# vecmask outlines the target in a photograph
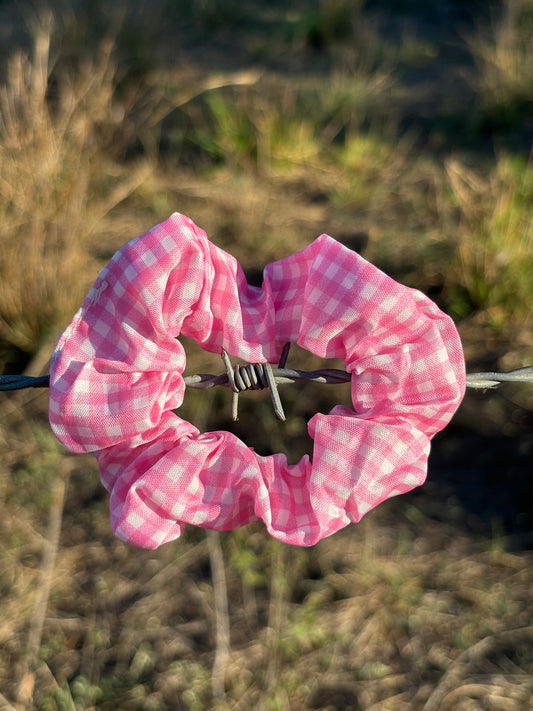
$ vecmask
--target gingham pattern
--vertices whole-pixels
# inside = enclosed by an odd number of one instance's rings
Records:
[[[322,235],[302,251],[265,267],[263,288],[249,287],[237,260],[209,242],[204,232],[186,217],[178,214],[123,247],[103,270],[78,313],[59,340],[51,364],[50,421],[57,438],[73,452],[95,452],[103,481],[110,494],[112,527],[118,537],[138,546],[154,548],[179,536],[185,523],[224,531],[261,519],[273,536],[289,544],[310,545],[356,520],[387,498],[407,491],[424,482],[431,437],[447,424],[464,394],[465,376],[461,344],[453,322],[422,294],[399,284],[327,235]],[[307,425],[314,442],[312,462],[307,456],[290,466],[283,454],[261,457],[228,431],[202,433],[171,411],[183,403],[186,356],[178,335],[193,337],[206,350],[227,353],[251,362],[277,362],[284,342],[291,341],[323,358],[342,358],[352,377],[353,410],[337,405],[328,415],[316,414]]]

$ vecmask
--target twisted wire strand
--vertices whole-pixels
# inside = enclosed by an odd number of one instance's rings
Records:
[[[305,371],[288,368],[272,367],[271,371],[277,385],[297,382],[302,380],[326,384],[339,384],[349,382],[352,374],[336,369],[323,369],[312,371]],[[533,366],[528,366],[505,372],[480,372],[467,374],[466,384],[467,388],[487,390],[495,388],[506,382],[519,383],[533,383]],[[30,388],[42,388],[49,387],[50,375],[44,375],[36,377],[14,374],[10,375],[0,375],[0,391],[12,391]],[[226,373],[217,375],[211,374],[193,374],[184,376],[185,386],[197,389],[208,389],[215,386],[223,386],[233,388],[233,384]],[[269,386],[264,385],[236,386],[239,392],[249,389],[262,389]],[[255,367],[262,364],[246,364],[244,367],[250,376],[250,366]],[[235,366],[242,374],[243,366]]]
[[[495,388],[505,382],[533,382],[533,366],[527,366],[505,372],[483,372],[467,374],[467,379],[466,383],[467,387],[478,389],[488,389]]]
[[[275,413],[282,421],[286,420],[278,390],[278,385],[303,381],[325,384],[338,384],[351,382],[351,374],[339,369],[321,369],[313,371],[305,371],[285,367],[290,345],[286,343],[277,368],[268,363],[249,363],[241,365],[232,365],[227,352],[221,351],[226,372],[220,375],[206,374],[195,374],[183,376],[184,382],[187,387],[198,389],[207,389],[217,386],[229,387],[232,391],[232,415],[234,420],[238,419],[238,397],[240,393],[249,390],[269,389]],[[504,372],[479,372],[467,374],[466,387],[473,389],[484,390],[495,389],[503,383],[533,383],[533,366],[527,366]],[[20,375],[0,375],[0,391],[11,391],[29,388],[43,388],[49,386],[51,376],[45,375],[36,377]]]
[[[29,388],[49,387],[50,377],[49,375],[45,375],[36,377],[20,375],[13,374],[15,375],[0,375],[0,391],[11,391]]]

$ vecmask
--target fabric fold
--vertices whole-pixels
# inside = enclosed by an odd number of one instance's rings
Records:
[[[448,423],[464,395],[465,373],[462,345],[452,320],[422,293],[401,285],[331,237],[323,234],[301,251],[266,266],[262,288],[249,286],[240,265],[233,257],[211,243],[204,232],[188,218],[177,213],[122,248],[103,269],[77,315],[58,341],[51,364],[50,423],[58,439],[72,452],[95,452],[103,482],[110,493],[111,522],[117,537],[136,545],[152,549],[179,536],[185,523],[224,531],[261,519],[273,536],[289,544],[311,545],[359,518],[386,498],[405,492],[424,482],[431,437]],[[260,456],[229,432],[202,433],[171,411],[183,404],[186,357],[179,335],[194,338],[206,351],[226,352],[247,362],[277,362],[284,342],[292,342],[322,358],[341,358],[351,375],[352,409],[336,405],[328,415],[316,414],[307,425],[314,443],[312,455],[291,466],[284,455]]]

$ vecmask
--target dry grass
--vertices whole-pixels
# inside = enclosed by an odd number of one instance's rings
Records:
[[[109,532],[105,499],[101,496],[91,459],[68,458],[72,481],[65,502],[63,530],[53,571],[39,555],[54,543],[54,535],[39,536],[38,508],[26,504],[17,517],[5,515],[17,504],[16,477],[11,478],[11,494],[3,497],[3,530],[2,569],[10,572],[3,582],[1,687],[17,708],[60,709],[277,709],[387,709],[391,711],[448,709],[525,708],[532,692],[531,557],[472,541],[455,528],[433,523],[418,507],[391,502],[358,524],[308,550],[286,547],[271,540],[259,525],[221,536],[222,548],[202,532],[190,530],[181,541],[154,552],[135,550],[113,540]],[[229,601],[230,650],[222,658],[215,631],[221,591]],[[44,593],[47,604],[39,654],[35,655],[34,637],[38,632]],[[224,576],[212,587],[210,568],[214,558],[224,561]],[[52,522],[62,512],[61,500],[53,497],[48,506]],[[49,595],[36,583],[49,575]],[[26,444],[25,461],[36,457]]]
[[[40,343],[71,317],[95,275],[97,266],[90,257],[91,237],[105,216],[144,180],[149,169],[145,163],[122,168],[112,157],[108,141],[113,129],[124,117],[124,108],[117,104],[115,90],[117,81],[112,42],[104,39],[93,59],[88,60],[71,73],[54,74],[53,90],[50,82],[54,68],[51,62],[52,19],[46,16],[35,28],[32,57],[17,52],[10,59],[6,82],[0,94],[1,233],[2,257],[0,261],[0,337],[2,341],[23,351],[34,352]]]
[[[520,324],[526,327],[530,323],[533,289],[530,277],[533,263],[533,167],[520,156],[501,155],[489,171],[480,171],[452,159],[448,164],[448,175],[460,213],[459,252],[463,282],[477,311],[482,311],[493,324],[499,327]]]
[[[167,115],[199,94],[227,84],[246,84],[256,81],[253,73],[216,74],[190,87],[186,85],[169,88],[163,79],[158,91],[146,88],[144,81],[138,81],[139,87],[122,87],[123,71],[116,55],[118,27],[100,41],[91,55],[53,61],[54,46],[61,43],[61,31],[68,31],[47,13],[34,20],[32,53],[16,52],[10,57],[5,84],[0,91],[0,245],[0,354],[13,348],[34,355],[41,345],[49,349],[59,330],[66,325],[79,305],[101,266],[93,257],[102,249],[93,243],[97,233],[102,243],[105,221],[116,213],[116,209],[152,178],[157,169],[156,161],[146,152],[126,161],[125,157],[133,142],[143,140],[149,131],[155,131]]]
[[[154,47],[143,39],[144,24],[129,26],[126,11],[105,37],[83,43],[95,30],[84,26],[68,1],[68,21],[43,15],[33,29],[33,50],[11,52],[0,93],[0,358],[1,369],[22,350],[41,368],[51,347],[47,340],[74,314],[100,266],[113,249],[177,209],[190,215],[217,244],[234,254],[250,272],[305,246],[325,230],[414,286],[429,289],[457,315],[473,315],[468,329],[489,323],[495,341],[505,329],[529,344],[532,172],[528,160],[501,150],[495,160],[451,150],[446,161],[425,147],[423,136],[404,131],[395,97],[406,92],[394,61],[415,55],[416,72],[437,57],[435,37],[415,42],[409,27],[408,46],[395,48],[358,0],[283,7],[217,2],[157,4],[165,25],[152,12],[146,23],[157,36],[177,38],[169,65],[124,64],[120,43],[131,42],[133,55],[147,58]],[[473,514],[431,488],[425,498],[390,501],[356,525],[308,550],[280,546],[257,525],[218,537],[190,528],[181,541],[151,552],[130,548],[111,537],[107,500],[92,457],[71,457],[62,452],[47,426],[45,394],[25,392],[1,397],[0,460],[0,708],[45,711],[111,710],[258,711],[436,711],[524,711],[532,695],[532,554],[509,548],[507,539],[467,534]],[[310,447],[305,424],[312,414],[348,397],[348,392],[294,387],[281,392],[289,422],[277,423],[266,400],[244,395],[234,432],[263,452],[286,451],[293,462]],[[516,95],[527,46],[512,40],[495,26],[490,36],[479,33],[473,45],[479,65],[477,93],[481,96],[491,75]],[[225,393],[189,393],[180,414],[204,430],[228,427],[230,403]],[[501,404],[484,410],[487,430],[509,425],[527,432],[515,445],[530,452],[524,399],[520,410]],[[190,372],[216,372],[219,360],[186,342]],[[229,34],[235,62],[206,65],[202,52],[217,51]],[[523,460],[517,455],[497,474],[512,486]],[[290,363],[313,368],[311,357],[294,349]],[[495,61],[514,72],[515,80],[488,68]],[[188,33],[198,32],[199,46],[186,53]],[[191,64],[176,60],[179,42]],[[451,433],[449,447],[465,445]],[[171,25],[178,6],[180,27]],[[264,20],[268,31],[253,33]]]
[[[529,0],[506,0],[494,11],[490,22],[484,27],[480,27],[469,41],[473,56],[480,70],[479,87],[479,94],[486,109],[497,114],[498,118],[505,119],[505,113],[511,121],[516,118],[516,112],[521,113],[533,102],[533,50],[531,40],[533,29],[533,2]]]

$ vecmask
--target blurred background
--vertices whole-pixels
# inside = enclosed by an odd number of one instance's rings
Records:
[[[66,0],[48,2],[0,1],[0,373],[46,373],[57,335],[68,324],[103,265],[120,246],[177,211],[187,214],[220,246],[238,258],[253,283],[267,262],[287,256],[327,232],[402,282],[425,292],[455,319],[462,336],[469,370],[505,370],[533,363],[533,0],[437,0],[424,4],[410,0],[247,0]],[[287,547],[269,538],[261,524],[218,535],[190,527],[181,539],[152,552],[130,548],[111,536],[107,499],[93,457],[68,455],[56,442],[47,424],[47,392],[23,391],[0,396],[0,709],[105,710],[416,711],[524,711],[533,696],[532,435],[533,387],[508,384],[491,393],[469,392],[450,426],[434,439],[427,484],[413,493],[385,502],[357,524],[307,550]],[[277,422],[267,393],[241,395],[240,422],[231,423],[229,392],[188,392],[180,414],[203,430],[230,429],[263,454],[285,452],[292,463],[312,448],[305,423],[316,412],[350,400],[346,386],[304,385],[281,390],[288,423]],[[222,372],[220,360],[187,342],[188,372]],[[288,365],[313,368],[324,364],[295,348]]]

